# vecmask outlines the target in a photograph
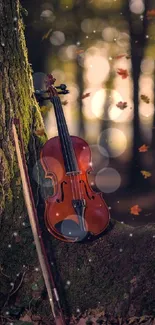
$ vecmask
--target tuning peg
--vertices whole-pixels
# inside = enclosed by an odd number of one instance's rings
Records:
[[[64,84],[60,84],[60,86],[56,86],[55,88],[57,89],[61,89],[62,91],[65,90],[66,90],[67,86]]]
[[[65,90],[58,92],[58,94],[68,94],[69,92],[69,90]]]

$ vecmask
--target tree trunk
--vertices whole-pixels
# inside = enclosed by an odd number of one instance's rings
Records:
[[[39,199],[38,192],[38,186],[42,182],[36,177],[39,177],[37,163],[41,144],[45,141],[45,137],[38,137],[34,136],[34,130],[43,126],[41,117],[35,100],[32,95],[33,91],[31,75],[31,70],[28,63],[21,16],[21,10],[18,0],[0,0],[0,20],[1,28],[0,51],[1,77],[0,108],[1,112],[0,129],[0,191],[1,195],[0,204],[0,224],[1,230],[0,253],[0,314],[1,324],[7,324],[19,318],[24,309],[31,310],[34,314],[38,313],[44,317],[44,324],[52,324],[49,317],[50,307],[44,289],[44,284],[39,266],[36,252],[23,198],[21,180],[14,145],[12,141],[11,120],[12,116],[20,118],[22,125],[22,132],[30,175],[33,180],[35,199]],[[55,271],[55,276],[65,313],[77,312],[77,308],[84,310],[90,308],[96,308],[98,304],[111,313],[119,315],[143,314],[141,313],[155,314],[155,294],[154,289],[155,285],[154,226],[148,226],[137,229],[115,222],[112,230],[104,234],[102,238],[90,243],[84,243],[70,244],[62,243],[54,239],[43,230],[48,246],[48,254]],[[41,201],[37,206],[42,219]],[[45,316],[48,316],[46,323]]]
[[[133,78],[133,96],[134,108],[133,131],[133,138],[132,159],[130,169],[130,187],[135,189],[138,188],[146,188],[145,183],[144,185],[144,180],[141,176],[140,171],[142,166],[138,149],[142,144],[142,140],[140,128],[139,109],[139,81],[141,70],[141,63],[143,58],[146,41],[146,36],[148,24],[147,13],[148,7],[149,9],[148,1],[144,1],[145,6],[145,10],[143,16],[143,22],[141,22],[141,32],[137,34],[136,26],[135,28],[134,24],[136,19],[134,15],[130,12],[129,6],[130,0],[126,4],[126,17],[129,22],[130,39],[131,49],[132,72]]]
[[[34,266],[38,264],[36,253],[24,203],[21,181],[14,145],[12,140],[13,136],[11,128],[11,119],[15,117],[20,119],[22,126],[22,134],[24,142],[27,162],[30,165],[37,160],[37,149],[45,139],[45,137],[36,137],[33,132],[38,128],[43,127],[42,119],[36,102],[33,95],[33,90],[31,73],[31,69],[28,63],[24,34],[24,28],[22,20],[22,9],[18,0],[0,0],[0,28],[1,32],[0,37],[0,114],[1,117],[0,122],[0,230],[1,234],[0,249],[0,307],[4,316],[12,297],[16,302],[15,295],[12,294],[9,300],[10,282],[18,294],[17,288],[20,280],[27,270],[27,266],[32,267],[32,279],[35,275]],[[29,298],[22,292],[20,302],[23,300],[23,304],[28,304]],[[27,149],[33,146],[33,150]]]

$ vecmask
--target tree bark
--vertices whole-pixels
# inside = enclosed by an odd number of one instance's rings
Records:
[[[36,137],[34,131],[38,128],[43,127],[43,121],[36,101],[33,95],[33,89],[31,72],[31,68],[28,63],[27,52],[24,35],[24,28],[22,18],[22,9],[18,0],[0,0],[0,101],[0,200],[0,230],[1,234],[0,249],[0,303],[1,313],[5,314],[7,308],[11,298],[16,296],[10,294],[10,282],[17,289],[20,280],[27,270],[27,267],[33,267],[32,278],[34,278],[34,266],[38,263],[30,227],[27,217],[23,196],[20,174],[17,162],[11,127],[11,119],[14,117],[19,118],[22,125],[22,135],[24,142],[27,161],[29,166],[34,165],[37,159],[37,149],[45,140],[45,136],[41,137]],[[23,303],[28,298],[23,295]]]

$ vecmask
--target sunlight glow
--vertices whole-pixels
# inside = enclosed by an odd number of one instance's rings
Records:
[[[110,27],[106,27],[102,32],[102,36],[105,41],[110,42],[114,41],[115,38],[116,40],[119,35],[119,32],[116,28]]]
[[[141,70],[143,74],[148,75],[152,74],[154,71],[155,65],[154,61],[151,57],[147,57],[143,59],[141,66]]]
[[[86,77],[87,81],[92,84],[97,85],[98,85],[107,80],[110,70],[110,66],[108,60],[100,55],[95,55],[91,56],[86,54],[85,61],[85,67],[87,68]]]
[[[113,157],[117,157],[123,154],[127,147],[127,139],[125,134],[124,133],[124,132],[117,128],[112,127],[107,129],[106,129],[102,132],[98,138],[98,143],[99,145],[104,147],[108,152],[109,156]],[[108,149],[109,147],[110,149],[110,150]],[[99,149],[100,151],[100,146]]]

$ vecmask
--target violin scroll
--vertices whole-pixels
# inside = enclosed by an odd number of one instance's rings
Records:
[[[60,86],[55,86],[54,88],[54,84],[56,80],[53,76],[52,74],[48,74],[46,79],[45,82],[45,83],[47,90],[36,90],[34,94],[35,94],[37,101],[40,102],[46,100],[51,100],[53,96],[57,96],[57,98],[59,94],[68,94],[69,92],[69,90],[65,89],[68,87],[64,84],[60,84]],[[47,94],[50,96],[48,97],[44,97],[45,94]],[[57,91],[58,88],[61,91]]]

